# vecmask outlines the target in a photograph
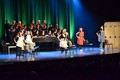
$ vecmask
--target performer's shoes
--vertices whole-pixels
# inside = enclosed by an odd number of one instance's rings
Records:
[[[83,52],[82,48],[81,50],[80,48],[80,52]]]
[[[101,49],[99,50],[102,52],[105,50]]]
[[[16,59],[20,59],[20,56],[16,56]]]
[[[20,56],[20,59],[23,59],[23,56]]]

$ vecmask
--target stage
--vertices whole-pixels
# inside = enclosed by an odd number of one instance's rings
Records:
[[[24,53],[24,57],[20,58],[21,59],[16,59],[16,55],[15,51],[12,51],[10,54],[6,53],[1,53],[0,56],[0,62],[4,62],[2,63],[7,62],[23,62],[36,61],[47,60],[58,59],[71,58],[82,57],[89,56],[100,55],[104,55],[113,54],[120,53],[120,49],[115,48],[113,49],[110,48],[110,49],[105,48],[104,51],[99,51],[101,50],[97,47],[83,47],[83,51],[81,52],[79,48],[75,47],[75,48],[70,49],[66,52],[68,53],[66,55],[64,51],[62,55],[60,50],[54,51],[35,51],[31,53],[32,54],[26,52]]]

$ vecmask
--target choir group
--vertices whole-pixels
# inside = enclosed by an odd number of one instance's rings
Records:
[[[14,20],[13,19],[13,24],[11,24],[10,25],[9,20],[6,20],[5,28],[6,28],[7,39],[10,44],[11,44],[15,43],[17,47],[17,51],[16,54],[17,56],[21,56],[22,54],[22,50],[26,50],[25,49],[30,52],[32,52],[33,51],[35,47],[35,43],[33,42],[33,38],[40,37],[38,38],[52,37],[56,37],[59,41],[59,46],[62,50],[62,54],[64,51],[66,55],[67,53],[67,49],[72,46],[72,43],[69,37],[69,32],[68,34],[67,29],[63,28],[65,29],[60,28],[58,24],[54,24],[56,25],[54,26],[51,24],[50,23],[48,27],[48,25],[46,21],[47,20],[43,20],[43,23],[41,23],[41,20],[38,20],[37,24],[35,24],[34,19],[29,26],[30,27],[26,27],[20,20],[18,23]],[[85,39],[84,38],[84,33],[83,28],[80,27],[78,32],[76,33],[77,41],[78,46],[79,44],[80,51],[82,51],[82,47],[84,43]],[[103,44],[105,41],[105,36],[103,26],[102,26],[100,31],[96,33],[98,37],[98,41],[100,42],[100,48],[102,52],[103,50]],[[27,46],[29,47],[24,47]]]
[[[59,47],[60,47],[65,50],[62,51],[65,51],[67,54],[66,50],[67,52],[67,48],[72,46],[72,43],[69,37],[69,32],[68,34],[67,29],[64,29],[60,28],[58,24],[57,24],[54,26],[51,24],[50,23],[48,27],[48,25],[46,21],[47,20],[43,20],[43,23],[41,23],[41,19],[40,21],[39,19],[37,24],[35,24],[34,19],[29,26],[30,27],[26,27],[20,20],[18,23],[14,20],[13,19],[13,24],[9,24],[9,22],[10,21],[6,20],[5,28],[6,28],[7,39],[10,44],[12,44],[16,43],[17,49],[17,56],[21,56],[23,54],[21,54],[22,52],[21,51],[25,49],[25,45],[26,46],[29,46],[29,50],[28,47],[27,48],[28,51],[30,52],[34,49],[35,45],[35,44],[32,40],[33,38],[40,37],[40,36],[43,37],[54,37],[58,38],[59,42],[60,40]]]

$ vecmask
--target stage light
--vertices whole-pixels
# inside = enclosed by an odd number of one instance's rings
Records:
[[[82,3],[81,5],[80,0],[72,0],[75,7],[77,8],[81,8],[82,7]]]

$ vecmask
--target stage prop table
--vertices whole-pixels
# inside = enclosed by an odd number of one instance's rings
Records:
[[[54,37],[45,37],[47,38],[43,37],[42,38],[40,37],[35,37],[34,39],[33,37],[33,42],[35,42],[37,47],[38,45],[39,47],[39,49],[42,49],[47,50],[45,49],[50,50],[52,49],[55,50],[59,48],[59,42],[58,38]]]

